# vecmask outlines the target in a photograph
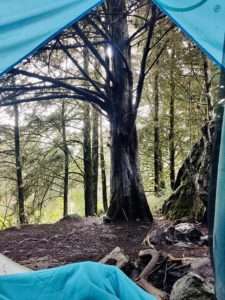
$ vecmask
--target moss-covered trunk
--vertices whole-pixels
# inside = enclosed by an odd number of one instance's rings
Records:
[[[164,204],[163,209],[163,213],[168,217],[172,219],[178,219],[184,217],[189,217],[190,219],[201,220],[205,217],[208,203],[209,176],[212,148],[212,137],[214,130],[214,122],[210,122],[204,126],[202,130],[202,137],[193,147],[189,155],[182,165],[177,175],[174,187],[174,191]]]

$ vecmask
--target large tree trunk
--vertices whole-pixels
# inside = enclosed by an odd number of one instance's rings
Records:
[[[138,155],[138,145],[135,121],[136,112],[133,106],[133,82],[131,72],[131,58],[129,44],[125,42],[129,39],[128,30],[127,18],[124,13],[126,10],[126,0],[108,0],[107,2],[109,15],[113,51],[113,55],[111,63],[111,68],[116,81],[110,89],[110,95],[112,107],[110,115],[111,133],[111,202],[108,212],[108,216],[114,220],[134,220],[139,219],[152,220],[152,216],[150,211],[144,191],[139,168]],[[113,45],[118,45],[114,48]]]
[[[19,114],[18,107],[15,103],[14,108],[15,123],[14,128],[14,133],[15,153],[16,166],[17,186],[17,196],[19,212],[19,218],[20,224],[24,224],[28,222],[27,221],[25,213],[25,208],[24,201],[25,203],[24,192],[24,187],[22,171],[21,153],[20,148],[20,138],[19,119]]]
[[[95,214],[97,214],[98,206],[97,208],[98,200],[98,174],[99,160],[99,156],[98,152],[99,148],[99,119],[97,110],[93,108],[92,111],[92,157],[92,174],[93,180],[92,178],[93,194],[93,202]]]
[[[68,214],[68,194],[69,176],[69,151],[67,143],[66,129],[65,116],[65,103],[63,100],[62,105],[62,113],[61,117],[62,117],[61,121],[62,125],[62,133],[63,143],[64,161],[64,190],[63,205],[64,203],[63,210],[63,215],[65,218]]]
[[[112,129],[111,162],[111,203],[108,212],[108,216],[114,220],[134,220],[138,219],[145,220],[152,220],[152,216],[145,195],[140,173],[137,151],[138,147],[136,128],[133,128],[132,132],[125,134],[119,129],[116,124],[112,124]]]

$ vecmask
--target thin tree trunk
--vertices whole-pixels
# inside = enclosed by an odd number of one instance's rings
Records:
[[[161,168],[161,162],[160,143],[160,132],[159,113],[159,83],[159,79],[158,70],[155,71],[154,84],[154,191],[157,196],[159,196],[161,188],[160,186]]]
[[[21,155],[20,144],[20,138],[19,119],[19,114],[18,105],[15,104],[14,107],[15,124],[14,127],[14,133],[15,153],[16,166],[17,186],[17,196],[19,212],[19,218],[20,224],[24,224],[28,222],[27,221],[25,213],[25,208],[24,201],[25,203],[24,191],[24,187],[22,169]]]
[[[202,53],[203,59],[203,64],[204,82],[204,89],[206,102],[207,106],[206,113],[206,120],[210,120],[212,119],[213,107],[212,100],[210,94],[211,82],[210,78],[210,74],[209,65],[207,57],[203,54]]]
[[[62,104],[62,121],[61,119],[62,125],[62,133],[63,143],[64,161],[64,198],[63,205],[64,203],[63,210],[63,215],[65,218],[68,214],[68,193],[69,175],[69,154],[67,142],[66,128],[65,115],[65,101],[63,101]]]
[[[85,209],[85,216],[93,216],[95,212],[93,200],[93,185],[92,178],[93,180],[92,171],[92,163],[91,142],[91,126],[90,109],[90,105],[85,103],[84,102],[83,119],[83,151],[84,173],[84,187]],[[83,52],[84,68],[85,71],[88,75],[89,69],[89,59],[88,61],[89,54],[88,49],[84,48]]]
[[[105,160],[104,149],[103,134],[102,121],[102,117],[100,117],[100,161],[101,171],[102,189],[102,196],[104,212],[106,212],[108,209],[107,190],[106,171],[105,166]]]
[[[92,111],[92,157],[92,174],[93,180],[92,178],[93,194],[93,201],[95,214],[97,214],[97,212],[98,206],[97,208],[98,200],[98,177],[99,157],[98,153],[99,147],[99,118],[97,110],[93,108]]]
[[[175,179],[175,85],[174,72],[175,56],[175,52],[173,47],[171,56],[170,75],[170,104],[169,123],[170,123],[169,128],[169,152],[170,180],[170,184],[172,189],[174,189]]]
[[[92,182],[93,177],[92,174],[92,165],[91,144],[91,135],[90,137],[91,130],[90,109],[90,105],[88,104],[84,104],[84,108],[83,115],[84,113],[83,140],[83,150],[84,172],[84,186],[85,208],[85,216],[90,216],[94,215],[93,195]]]

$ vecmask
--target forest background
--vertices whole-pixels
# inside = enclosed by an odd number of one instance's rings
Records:
[[[22,223],[52,223],[68,215],[77,214],[81,216],[100,215],[110,212],[109,217],[116,220],[121,218],[117,203],[124,203],[126,188],[119,187],[118,182],[123,182],[127,188],[130,183],[125,181],[126,174],[116,175],[116,161],[122,166],[125,159],[119,155],[129,146],[130,140],[125,136],[137,126],[138,142],[126,152],[131,153],[136,146],[139,157],[136,170],[131,172],[138,181],[138,190],[128,208],[122,204],[121,212],[125,220],[150,217],[150,213],[135,215],[132,211],[137,202],[144,203],[143,196],[145,194],[153,215],[163,212],[170,218],[186,217],[202,219],[207,206],[203,198],[199,196],[207,185],[209,164],[208,138],[205,138],[213,121],[213,109],[218,100],[217,93],[220,72],[179,30],[148,1],[124,1],[107,1],[106,5],[63,33],[38,53],[1,80],[0,93],[0,228],[5,228]],[[117,145],[116,131],[123,132],[124,150]],[[120,127],[117,120],[123,120]],[[134,190],[131,183],[130,193]],[[135,133],[131,140],[135,140]]]

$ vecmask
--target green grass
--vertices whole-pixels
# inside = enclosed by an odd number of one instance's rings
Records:
[[[85,214],[84,197],[84,195],[83,188],[79,187],[81,188],[73,189],[70,192],[69,198],[70,200],[70,206],[71,210],[70,213],[75,214],[73,213],[80,215],[80,216],[84,216]]]
[[[41,223],[55,223],[63,217],[63,200],[62,196],[48,202],[46,206],[43,209],[43,214],[41,219]],[[82,217],[85,215],[84,204],[84,193],[82,187],[78,187],[78,188],[70,190],[69,195],[69,214],[74,214],[78,215]],[[164,194],[160,197],[156,197],[153,193],[147,195],[148,197],[148,202],[152,211],[153,215],[159,214],[161,208],[165,200],[170,196],[171,190],[164,190]],[[100,200],[98,204],[98,215],[101,215],[103,211],[103,207],[101,199],[101,192],[99,192],[99,198]],[[15,216],[10,218],[6,224],[6,228],[16,224],[16,220]],[[0,222],[2,217],[3,211],[0,215]],[[35,218],[31,220],[31,223],[35,222]],[[0,226],[1,228],[1,221]]]
[[[151,210],[154,216],[155,215],[159,214],[159,213],[165,201],[169,197],[171,193],[171,189],[165,189],[164,192],[162,196],[159,197],[155,196],[152,192],[149,196],[148,194],[148,202]]]
[[[43,215],[41,221],[41,223],[54,223],[60,219],[62,218],[63,212],[63,200],[60,196],[53,201],[50,201],[43,210]]]
[[[62,218],[63,214],[63,198],[59,197],[60,198],[57,198],[53,201],[49,202],[47,206],[45,207],[43,216],[41,222],[42,223],[53,223],[57,221]],[[84,195],[83,188],[81,187],[79,188],[70,190],[69,193],[69,214],[74,214],[78,215],[82,217],[85,215],[84,199]],[[102,201],[98,201],[98,211],[102,213],[103,209]]]

